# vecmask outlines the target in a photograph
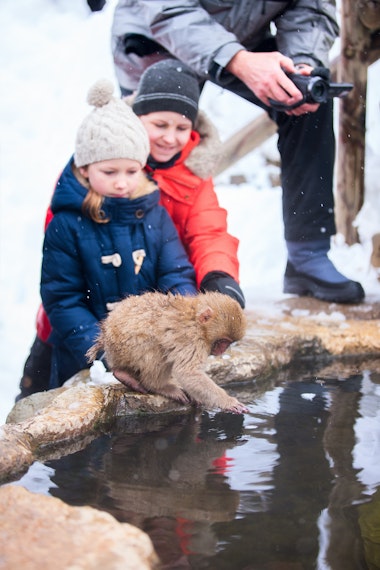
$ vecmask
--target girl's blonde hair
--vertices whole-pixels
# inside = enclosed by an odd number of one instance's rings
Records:
[[[83,201],[82,206],[82,210],[84,214],[91,218],[94,222],[99,223],[105,223],[109,222],[109,218],[107,218],[102,208],[104,197],[99,194],[89,187],[87,194]]]
[[[88,191],[83,201],[81,209],[84,214],[97,223],[108,223],[110,220],[106,216],[102,208],[104,200],[104,196],[99,194],[92,189],[88,181],[80,172],[79,168],[73,163],[72,169],[75,176],[82,186],[84,186]]]

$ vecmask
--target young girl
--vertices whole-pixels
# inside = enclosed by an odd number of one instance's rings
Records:
[[[88,367],[85,354],[92,345],[98,332],[98,324],[117,301],[128,295],[136,295],[153,290],[186,294],[196,294],[195,276],[172,221],[164,208],[159,205],[159,194],[156,184],[147,178],[143,171],[149,151],[149,140],[141,122],[124,102],[112,97],[113,86],[107,81],[100,81],[89,91],[88,102],[96,108],[85,118],[77,133],[75,153],[61,175],[51,202],[53,217],[46,230],[43,251],[41,279],[41,295],[43,304],[52,328],[49,341],[53,348],[49,388],[57,387],[81,369]]]
[[[142,75],[137,93],[125,100],[140,118],[148,133],[150,149],[146,170],[159,186],[161,203],[170,214],[196,273],[196,284],[201,290],[218,291],[233,297],[244,307],[244,296],[239,284],[238,240],[227,232],[227,211],[219,206],[211,175],[219,159],[221,144],[215,128],[198,106],[200,93],[197,79],[185,65],[171,58],[154,64]],[[17,399],[45,389],[50,372],[50,346],[48,340],[50,333],[50,323],[41,305],[37,317],[37,334],[26,362],[20,385],[21,392]],[[52,213],[49,207],[46,218],[46,226],[51,222]]]

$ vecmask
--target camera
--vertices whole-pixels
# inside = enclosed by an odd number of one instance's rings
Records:
[[[353,88],[353,84],[349,83],[333,83],[321,76],[313,75],[287,74],[288,76],[293,82],[303,95],[303,102],[316,103],[325,103],[329,99],[336,97],[342,97],[348,94],[349,91]]]
[[[336,97],[345,97],[352,89],[354,84],[348,83],[333,83],[329,81],[329,71],[324,68],[317,68],[309,75],[304,75],[292,73],[286,73],[303,95],[303,99],[293,105],[286,105],[272,99],[269,99],[271,106],[275,109],[280,111],[293,109],[305,103],[325,103],[330,99]],[[316,73],[317,69],[324,71],[319,75]]]

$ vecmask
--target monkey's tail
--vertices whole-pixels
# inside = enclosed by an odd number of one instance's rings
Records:
[[[104,350],[104,347],[101,338],[97,338],[95,343],[86,353],[86,358],[89,364],[95,361],[99,352],[100,351]]]

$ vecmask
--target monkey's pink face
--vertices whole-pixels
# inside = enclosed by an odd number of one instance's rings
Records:
[[[225,352],[232,342],[230,339],[226,338],[221,338],[223,339],[217,339],[212,345],[211,350],[211,354],[215,356],[217,356],[221,355]]]

